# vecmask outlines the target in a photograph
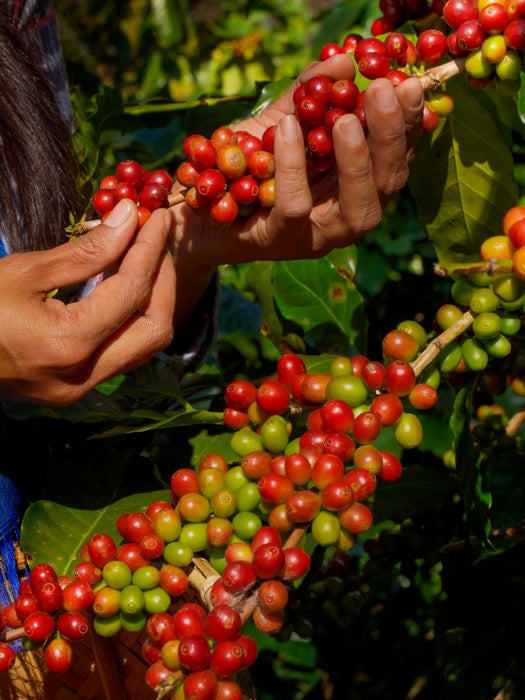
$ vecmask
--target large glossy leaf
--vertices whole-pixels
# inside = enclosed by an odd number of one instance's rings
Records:
[[[345,352],[353,345],[362,345],[366,323],[363,311],[363,301],[351,278],[351,271],[324,258],[319,260],[302,260],[275,263],[275,300],[281,314],[301,327],[306,334],[316,334],[317,346],[321,352]]]
[[[262,261],[256,262],[251,265],[247,275],[247,282],[249,289],[253,291],[262,310],[262,321],[268,334],[275,342],[279,342],[283,336],[283,327],[282,322],[276,310],[273,290],[275,267],[275,263]]]
[[[410,187],[416,200],[420,219],[426,230],[441,263],[446,266],[478,261],[481,243],[488,237],[500,232],[504,212],[517,202],[517,187],[513,177],[513,157],[502,132],[503,126],[494,119],[492,112],[461,79],[457,77],[447,88],[453,97],[455,106],[452,113],[429,138],[423,138],[418,156],[411,170]]]
[[[116,526],[117,519],[121,514],[134,511],[144,511],[151,502],[157,499],[165,500],[170,496],[166,490],[146,493],[139,493],[117,501],[106,507],[96,510],[85,510],[64,506],[48,500],[37,501],[28,508],[23,518],[21,530],[21,545],[29,560],[31,566],[42,561],[53,565],[58,574],[71,574],[74,567],[79,560],[79,547],[97,532],[105,532],[120,541]]]

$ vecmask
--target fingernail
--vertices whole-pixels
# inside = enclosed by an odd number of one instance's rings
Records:
[[[364,140],[364,134],[363,129],[359,120],[355,115],[346,115],[339,118],[333,128],[339,130],[340,134],[345,141],[352,146],[357,146],[362,144]]]
[[[108,216],[104,221],[104,224],[111,227],[116,227],[124,223],[131,213],[134,206],[131,200],[124,199],[118,202],[118,204],[113,208]]]
[[[297,139],[302,137],[299,125],[297,120],[292,114],[283,116],[279,122],[282,139],[283,141],[288,142],[296,141]]]

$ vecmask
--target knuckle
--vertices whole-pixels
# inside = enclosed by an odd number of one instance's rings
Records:
[[[77,260],[83,263],[91,259],[98,260],[104,251],[105,247],[104,241],[100,237],[92,235],[84,235],[75,240],[70,247],[70,254],[73,260]]]

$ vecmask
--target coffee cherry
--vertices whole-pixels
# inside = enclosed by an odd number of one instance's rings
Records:
[[[51,640],[46,646],[44,650],[44,663],[47,669],[56,673],[66,673],[70,668],[73,661],[73,651],[71,645],[66,639],[61,638],[57,638]]]
[[[6,672],[10,670],[14,665],[16,661],[16,653],[10,645],[5,642],[0,642],[0,672]]]
[[[387,391],[399,397],[408,395],[414,386],[416,381],[414,372],[410,364],[402,360],[395,360],[386,366],[385,371],[384,385]]]
[[[23,621],[24,634],[33,642],[42,642],[50,637],[55,630],[55,620],[53,616],[46,612],[37,610],[37,611],[30,613]]]
[[[98,214],[102,215],[112,210],[117,202],[113,189],[100,189],[95,192],[92,202],[93,207]]]
[[[202,171],[197,176],[194,185],[196,190],[201,196],[211,200],[213,200],[220,196],[226,189],[226,179],[220,171],[214,168],[210,168]]]
[[[445,35],[441,31],[434,29],[426,29],[418,37],[416,43],[416,50],[421,61],[428,65],[434,65],[440,62],[444,56],[447,50],[447,40]]]

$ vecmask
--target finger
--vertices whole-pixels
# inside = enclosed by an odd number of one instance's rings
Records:
[[[167,215],[163,209],[154,212],[150,218],[139,231],[134,242],[126,254],[116,273],[99,284],[88,297],[64,307],[67,314],[67,323],[78,330],[78,336],[83,338],[88,355],[107,338],[114,333],[132,316],[143,308],[150,296],[154,280],[165,253],[168,232]],[[50,299],[47,303],[51,304],[56,300]]]
[[[46,292],[56,288],[66,287],[84,281],[108,268],[120,258],[134,235],[137,223],[137,214],[136,207],[131,200],[122,200],[112,211],[103,224],[75,239],[50,250],[26,253],[19,259],[31,287],[31,291]]]
[[[353,243],[364,231],[372,230],[379,222],[382,214],[381,204],[377,192],[374,176],[373,165],[367,141],[359,119],[353,115],[349,114],[341,117],[336,122],[332,133],[334,141],[336,160],[339,197],[337,202],[328,213],[332,220],[337,220],[334,214],[333,207],[339,208],[340,228],[346,239],[345,244]],[[341,236],[341,230],[337,233]]]
[[[367,90],[365,100],[365,113],[369,133],[368,138],[374,173],[375,182],[382,202],[384,203],[402,188],[405,184],[408,176],[406,128],[404,114],[394,88],[390,81],[383,79],[378,79],[370,84]]]
[[[416,148],[422,133],[422,121],[424,98],[424,93],[419,78],[410,78],[400,84],[396,89],[396,93],[402,109],[405,121],[406,129],[407,155],[407,159],[409,162],[414,158]]]
[[[169,345],[173,337],[173,318],[175,298],[174,294],[175,278],[172,256],[166,251],[163,255],[152,286],[150,298],[144,307],[143,313],[134,316],[129,319],[97,349],[84,371],[83,392],[116,374],[125,372],[146,362]]]
[[[296,118],[292,115],[287,115],[279,121],[276,129],[275,154],[276,171],[275,175],[276,185],[275,204],[267,223],[281,229],[290,226],[294,223],[309,216],[312,206],[312,198],[307,178],[306,163],[303,134]]]

